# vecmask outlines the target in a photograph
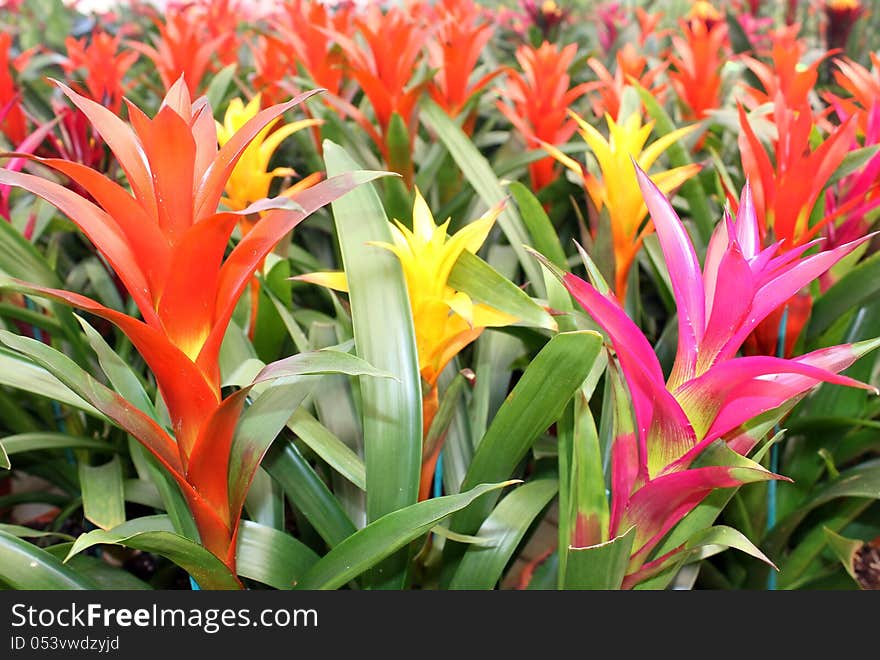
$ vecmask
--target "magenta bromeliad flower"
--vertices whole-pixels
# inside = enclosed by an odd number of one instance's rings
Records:
[[[877,389],[838,373],[880,344],[880,339],[822,349],[790,360],[766,356],[736,357],[745,339],[764,318],[869,237],[800,259],[812,243],[780,254],[778,242],[762,250],[754,207],[748,185],[743,190],[736,220],[727,213],[710,240],[703,270],[686,230],[667,199],[642,170],[635,166],[644,200],[651,214],[667,265],[678,312],[678,348],[671,374],[667,380],[650,343],[598,275],[591,284],[570,273],[559,273],[567,290],[606,332],[615,356],[609,372],[614,379],[618,365],[629,391],[632,409],[623,386],[616,388],[618,417],[610,458],[612,491],[609,514],[599,521],[579,521],[579,545],[600,544],[637,527],[625,584],[631,586],[666,567],[669,554],[655,559],[649,555],[666,533],[713,490],[755,481],[779,478],[752,461],[743,466],[694,466],[694,461],[709,445],[720,439],[739,455],[748,456],[760,439],[744,431],[744,424],[763,413],[797,400],[822,381],[877,391]]]

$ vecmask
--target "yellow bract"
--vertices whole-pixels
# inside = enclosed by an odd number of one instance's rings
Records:
[[[609,130],[609,136],[607,140],[593,127],[575,114],[569,112],[579,125],[579,133],[596,157],[601,175],[601,180],[585,169],[582,165],[551,145],[542,145],[550,154],[565,166],[581,176],[585,188],[597,210],[608,209],[615,257],[615,292],[622,301],[624,297],[629,269],[645,235],[654,230],[650,221],[640,230],[647,217],[647,209],[641,194],[632,160],[636,161],[641,169],[647,172],[663,152],[676,141],[696,129],[697,124],[672,131],[645,147],[654,126],[653,120],[643,125],[639,113],[632,113],[618,125],[607,113],[605,117]],[[665,195],[699,171],[699,165],[693,164],[651,174],[650,178]]]
[[[413,317],[421,375],[426,382],[433,386],[446,364],[467,345],[478,337],[484,328],[503,326],[516,322],[516,318],[486,305],[473,302],[466,293],[453,289],[448,283],[449,276],[462,251],[476,252],[484,242],[501,210],[500,206],[495,207],[451,236],[446,235],[450,220],[437,227],[431,212],[421,194],[416,190],[412,231],[397,220],[391,228],[392,243],[377,242],[373,244],[393,252],[399,259],[405,276]],[[313,273],[296,278],[343,291],[348,291],[344,273],[335,273]]]
[[[242,210],[254,202],[268,197],[271,183],[274,177],[288,176],[297,174],[292,168],[280,167],[269,170],[269,162],[282,141],[300,129],[320,124],[320,119],[306,119],[283,125],[272,132],[275,121],[263,128],[245,150],[228,180],[223,201],[231,210]],[[239,97],[231,100],[225,113],[223,123],[216,122],[218,141],[221,147],[246,123],[260,112],[260,97],[258,93],[245,105]],[[294,191],[292,187],[280,193],[284,195]]]

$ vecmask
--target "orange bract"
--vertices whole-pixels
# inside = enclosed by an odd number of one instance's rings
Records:
[[[516,58],[523,72],[509,71],[505,85],[498,91],[508,101],[497,100],[497,107],[525,138],[529,148],[535,148],[545,143],[557,146],[566,142],[576,130],[576,123],[566,115],[572,103],[590,89],[586,83],[571,87],[568,71],[577,53],[577,44],[570,44],[562,48],[545,41],[538,49],[525,44],[516,50]],[[548,185],[555,177],[553,159],[548,157],[529,164],[529,170],[533,188],[536,192]]]

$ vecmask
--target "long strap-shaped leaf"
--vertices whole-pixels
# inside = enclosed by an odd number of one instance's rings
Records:
[[[412,318],[404,277],[397,259],[389,252],[367,245],[368,241],[392,242],[389,223],[378,196],[371,186],[364,185],[334,201],[332,207],[344,267],[349,283],[353,325],[357,354],[378,368],[394,375],[398,380],[370,379],[361,383],[367,494],[367,517],[369,522],[416,502],[421,464],[422,435],[421,385]],[[404,586],[406,557],[398,556],[368,579],[374,585],[400,589]],[[358,165],[336,144],[325,140],[324,153],[328,177],[358,169]]]
[[[466,135],[446,114],[434,101],[425,100],[422,106],[422,116],[444,144],[463,173],[485,204],[491,207],[503,200],[506,195],[489,163]],[[539,295],[544,295],[542,274],[539,265],[531,259],[523,248],[523,244],[530,244],[529,236],[518,213],[511,205],[507,205],[499,216],[498,223],[517,255],[528,279]]]
[[[21,590],[93,590],[99,588],[96,583],[63,564],[60,560],[34,545],[5,531],[0,530],[0,579],[11,588]]]
[[[490,484],[482,484],[464,493],[425,500],[391,513],[370,524],[345,540],[321,559],[303,578],[295,587],[299,589],[322,589],[326,590],[339,588],[418,537],[426,533],[444,518],[465,508],[486,493],[516,483],[516,480]]]

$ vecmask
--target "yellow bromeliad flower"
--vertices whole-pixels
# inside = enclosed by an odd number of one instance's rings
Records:
[[[634,112],[618,124],[606,113],[605,118],[609,128],[609,140],[605,139],[594,127],[570,111],[570,115],[578,122],[580,134],[595,155],[601,174],[601,181],[579,163],[551,145],[544,143],[544,149],[565,166],[580,176],[587,193],[598,211],[607,206],[610,222],[615,262],[615,292],[621,301],[625,299],[628,273],[645,236],[653,230],[653,224],[647,218],[647,209],[641,194],[632,160],[646,173],[665,150],[677,140],[695,130],[697,124],[674,130],[645,147],[654,126],[653,120],[643,125],[639,112]],[[666,195],[698,172],[700,168],[696,163],[650,174],[651,181]]]
[[[287,167],[279,167],[269,170],[269,163],[281,143],[289,136],[301,129],[322,124],[320,119],[305,119],[286,124],[272,131],[279,118],[266,125],[249,144],[239,159],[227,181],[221,201],[232,211],[240,211],[257,201],[268,197],[273,178],[297,175],[294,169]],[[245,105],[239,97],[231,100],[225,113],[223,123],[215,122],[218,142],[222,148],[245,124],[259,113],[261,105],[261,95],[257,94]],[[259,304],[259,280],[254,276],[250,283],[251,305],[248,335],[253,340]],[[281,191],[278,196],[289,196],[318,182],[321,178],[321,173],[314,173]],[[261,212],[240,217],[239,225],[243,234],[247,234],[261,217]]]
[[[273,126],[279,121],[272,122],[260,131],[254,140],[249,144],[236,165],[227,183],[222,201],[230,210],[239,211],[253,203],[269,196],[270,186],[274,178],[297,175],[294,169],[287,167],[277,167],[270,170],[269,163],[275,152],[286,138],[304,128],[319,125],[322,121],[318,119],[305,119],[283,125],[272,132]],[[246,123],[260,112],[261,97],[258,93],[245,105],[241,99],[237,98],[231,100],[225,113],[223,123],[216,122],[218,143],[221,147]],[[284,190],[279,194],[286,196],[315,183],[321,174],[313,174]],[[243,231],[248,231],[253,224],[243,221]]]
[[[478,337],[484,328],[503,326],[516,322],[516,318],[484,304],[474,302],[466,293],[453,289],[447,282],[454,265],[463,251],[476,252],[483,244],[501,210],[501,206],[496,206],[452,235],[447,235],[450,218],[437,227],[430,210],[420,193],[416,189],[412,230],[396,220],[391,227],[392,243],[377,242],[372,244],[392,252],[399,258],[405,276],[413,317],[421,376],[428,386],[433,389],[441,372],[451,359]],[[345,272],[325,272],[302,275],[297,278],[341,291],[348,291]]]
[[[437,227],[430,209],[417,189],[413,211],[413,230],[397,221],[391,226],[392,243],[376,242],[372,244],[393,252],[402,265],[412,312],[421,376],[423,380],[423,429],[426,437],[439,407],[437,381],[445,366],[463,349],[477,338],[486,327],[501,327],[517,322],[516,318],[482,303],[476,303],[465,293],[450,286],[448,280],[455,263],[465,250],[474,253],[482,246],[502,208],[499,204],[451,236],[447,235],[450,218]],[[442,437],[433,447],[426,447],[422,462],[419,495],[419,501],[427,499],[443,441]],[[349,290],[344,272],[323,272],[303,275],[294,279],[312,282],[340,291]]]

